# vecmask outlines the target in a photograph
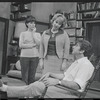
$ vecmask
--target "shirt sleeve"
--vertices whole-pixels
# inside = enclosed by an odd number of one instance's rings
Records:
[[[68,59],[70,47],[70,40],[68,35],[66,31],[64,31],[65,36],[65,40],[64,51],[64,57],[62,58]]]
[[[43,43],[45,33],[47,32],[45,31],[44,31],[41,37],[40,43],[40,47],[39,58],[44,58],[44,50],[45,52],[44,47],[44,41]]]
[[[93,64],[83,64],[82,66],[82,63],[80,68],[81,69],[79,69],[77,74],[74,80],[74,82],[75,82],[80,85],[81,89],[85,89],[84,88],[87,82],[91,77],[93,73],[94,69],[95,68],[91,65]]]

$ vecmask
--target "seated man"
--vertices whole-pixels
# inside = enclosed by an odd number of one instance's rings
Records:
[[[65,74],[60,74],[48,73],[43,76],[39,79],[40,80],[35,82],[30,84],[31,85],[21,86],[8,86],[2,83],[1,79],[0,82],[0,90],[3,91],[7,92],[8,97],[17,97],[21,98],[28,97],[26,98],[38,96],[42,94],[44,91],[45,87],[48,87],[46,94],[45,93],[44,98],[77,98],[77,95],[76,95],[70,91],[65,90],[55,86],[58,84],[74,89],[78,91],[83,91],[88,81],[91,77],[94,70],[94,68],[90,61],[89,61],[87,57],[85,57],[86,53],[90,53],[88,52],[92,47],[90,43],[88,41],[84,40],[81,40],[77,42],[75,46],[73,46],[73,52],[72,52],[76,60],[71,65],[64,73]]]

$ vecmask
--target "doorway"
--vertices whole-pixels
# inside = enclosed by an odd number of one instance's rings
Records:
[[[4,74],[3,75],[5,74],[6,64],[6,58],[7,46],[8,34],[8,30],[9,20],[5,18],[0,17],[0,74]]]
[[[94,22],[92,23],[87,23],[86,26],[86,39],[91,43],[93,47],[93,53],[94,51],[95,55],[100,56],[100,22]],[[100,69],[96,76],[96,79],[95,80],[100,82]]]

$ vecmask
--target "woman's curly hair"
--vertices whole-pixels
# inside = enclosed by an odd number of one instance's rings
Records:
[[[54,15],[51,20],[51,25],[58,17],[62,17],[63,18],[61,27],[59,28],[64,28],[65,27],[67,23],[67,19],[66,18],[63,14],[58,13]]]

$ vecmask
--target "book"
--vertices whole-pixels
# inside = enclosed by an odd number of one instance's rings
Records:
[[[79,3],[77,6],[78,7],[78,11],[82,10],[81,9],[81,7]]]
[[[96,2],[92,2],[94,3],[91,3],[91,8],[94,9],[95,7]]]
[[[98,2],[96,2],[94,8],[94,9],[98,8]]]

